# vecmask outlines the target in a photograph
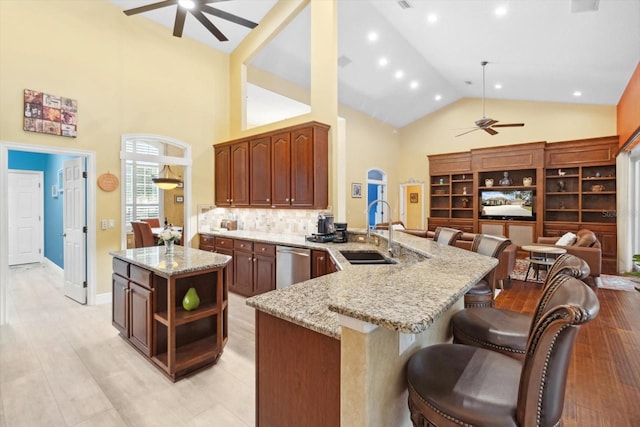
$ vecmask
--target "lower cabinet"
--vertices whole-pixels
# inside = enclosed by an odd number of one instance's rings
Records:
[[[337,264],[330,255],[329,253],[323,250],[312,250],[311,276],[313,278],[340,271]]]
[[[275,290],[276,267],[275,254],[275,245],[249,241],[245,240],[235,239],[233,244],[234,248],[233,255],[233,270],[234,278],[230,290],[245,296],[251,296],[274,290]]]
[[[140,278],[139,267],[133,266],[133,272],[124,277],[116,273],[112,274],[112,325],[138,349],[147,356],[151,356],[151,325],[153,312],[152,307],[152,281],[148,280],[141,284],[134,282],[132,278]],[[115,265],[123,261],[114,259],[114,272],[119,270]],[[131,266],[125,266],[128,272]]]

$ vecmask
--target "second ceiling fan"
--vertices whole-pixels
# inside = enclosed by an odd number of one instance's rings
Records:
[[[477,130],[483,130],[491,135],[495,135],[499,133],[493,128],[502,127],[523,127],[525,123],[520,123],[498,124],[497,125],[498,121],[491,118],[485,117],[485,68],[488,63],[487,61],[482,61],[481,65],[483,68],[483,82],[482,105],[482,118],[475,121],[476,127],[460,134],[456,135],[456,137],[464,135],[473,132]]]
[[[171,6],[177,5],[177,8],[173,32],[173,36],[178,37],[182,36],[187,13],[190,13],[220,41],[228,41],[228,38],[203,14],[207,14],[253,29],[259,24],[230,13],[211,7],[206,3],[214,3],[228,0],[166,0],[123,11],[128,16],[129,16]]]

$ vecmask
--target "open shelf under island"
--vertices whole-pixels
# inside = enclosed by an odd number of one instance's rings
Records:
[[[229,256],[185,247],[177,246],[173,255],[166,255],[163,245],[109,253],[113,256],[113,273],[112,277],[113,293],[112,323],[124,338],[173,381],[217,362],[221,355],[228,339],[228,293],[226,277],[226,267],[230,260]],[[188,311],[182,307],[182,301],[189,288],[194,288],[201,302],[195,309]]]

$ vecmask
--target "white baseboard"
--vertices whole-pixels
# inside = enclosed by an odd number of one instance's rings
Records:
[[[95,305],[107,304],[111,304],[112,302],[112,294],[110,291],[109,293],[97,294],[95,300]]]
[[[62,275],[64,272],[64,270],[48,258],[44,257],[43,258],[43,262],[47,264],[48,267],[50,267],[58,272]]]

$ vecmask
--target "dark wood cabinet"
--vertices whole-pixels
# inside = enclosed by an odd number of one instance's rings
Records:
[[[272,179],[271,152],[272,145],[269,137],[265,137],[250,141],[250,175],[249,179],[250,197],[250,206],[262,206],[267,207],[271,206],[271,183]]]
[[[218,146],[214,147],[215,202],[217,206],[249,206],[249,146],[248,142],[241,142],[227,146]]]
[[[251,296],[270,291],[275,289],[276,272],[275,245],[238,239],[234,239],[233,244],[233,269],[234,275],[230,290],[244,296]]]
[[[328,204],[328,126],[317,122],[311,122],[216,145],[214,147],[216,204],[222,206],[317,208],[324,209]],[[224,165],[225,155],[223,151],[230,148],[229,158],[230,166]]]
[[[329,257],[326,251],[322,250],[312,250],[311,255],[312,258],[311,262],[311,277],[314,278],[327,274],[327,259]]]
[[[128,339],[130,343],[147,356],[151,356],[151,340],[153,307],[152,302],[153,279],[150,271],[131,265],[118,259],[113,259],[112,288],[112,324],[120,333],[124,337]]]

